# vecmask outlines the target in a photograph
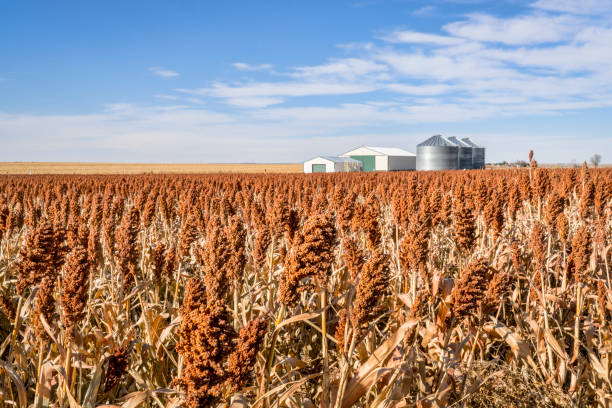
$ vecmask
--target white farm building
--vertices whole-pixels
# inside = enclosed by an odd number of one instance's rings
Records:
[[[362,146],[340,155],[340,157],[350,158],[358,160],[363,163],[363,171],[383,171],[406,170],[416,170],[416,155],[402,149],[393,147],[378,147]]]
[[[349,157],[327,156],[318,156],[303,163],[304,173],[322,173],[341,172],[362,171],[363,167],[362,162]]]

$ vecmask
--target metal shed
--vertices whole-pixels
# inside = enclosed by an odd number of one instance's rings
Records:
[[[452,136],[447,139],[459,147],[459,169],[472,169],[473,163],[472,164],[473,158],[473,150],[472,146],[468,144],[454,136]]]
[[[304,173],[320,173],[343,172],[360,171],[364,168],[362,162],[351,158],[334,156],[319,156],[304,162],[303,167]]]
[[[417,170],[446,170],[459,168],[459,146],[450,141],[446,138],[440,135],[435,135],[417,145],[417,157],[416,166]]]
[[[412,170],[416,170],[416,155],[400,148],[390,147],[382,147],[362,146],[340,155],[340,157],[349,157],[363,162],[363,171],[385,171]]]
[[[485,169],[485,148],[478,144],[468,137],[460,139],[465,143],[472,147],[472,169]]]

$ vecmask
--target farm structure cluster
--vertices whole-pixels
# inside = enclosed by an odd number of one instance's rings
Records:
[[[304,173],[323,173],[363,171],[367,172],[376,171],[429,170],[485,169],[485,148],[478,144],[468,137],[460,139],[456,137],[446,137],[439,135],[435,135],[416,145],[416,154],[397,147],[385,147],[363,146],[354,149],[337,156],[318,156],[304,162],[303,167]]]

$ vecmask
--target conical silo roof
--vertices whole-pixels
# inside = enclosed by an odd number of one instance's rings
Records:
[[[460,147],[474,147],[469,144],[461,140],[454,136],[452,136],[447,138],[448,140],[457,145]]]
[[[472,140],[471,138],[468,137],[460,139],[465,143],[472,147],[476,148],[480,148],[484,147],[480,145]]]
[[[446,138],[440,135],[434,135],[417,145],[417,147],[428,146],[457,146],[457,145]]]

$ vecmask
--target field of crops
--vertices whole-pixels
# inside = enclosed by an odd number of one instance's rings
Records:
[[[303,169],[302,163],[270,163],[266,164],[254,163],[150,163],[123,163],[119,162],[111,163],[81,162],[0,162],[0,174],[30,174],[77,174],[81,175],[88,174],[98,175],[115,174],[191,174],[214,173],[301,173]]]
[[[528,170],[506,170],[309,175],[0,176],[0,406],[5,407],[210,407],[494,407],[612,406],[612,281],[612,169],[543,169],[534,162]]]

